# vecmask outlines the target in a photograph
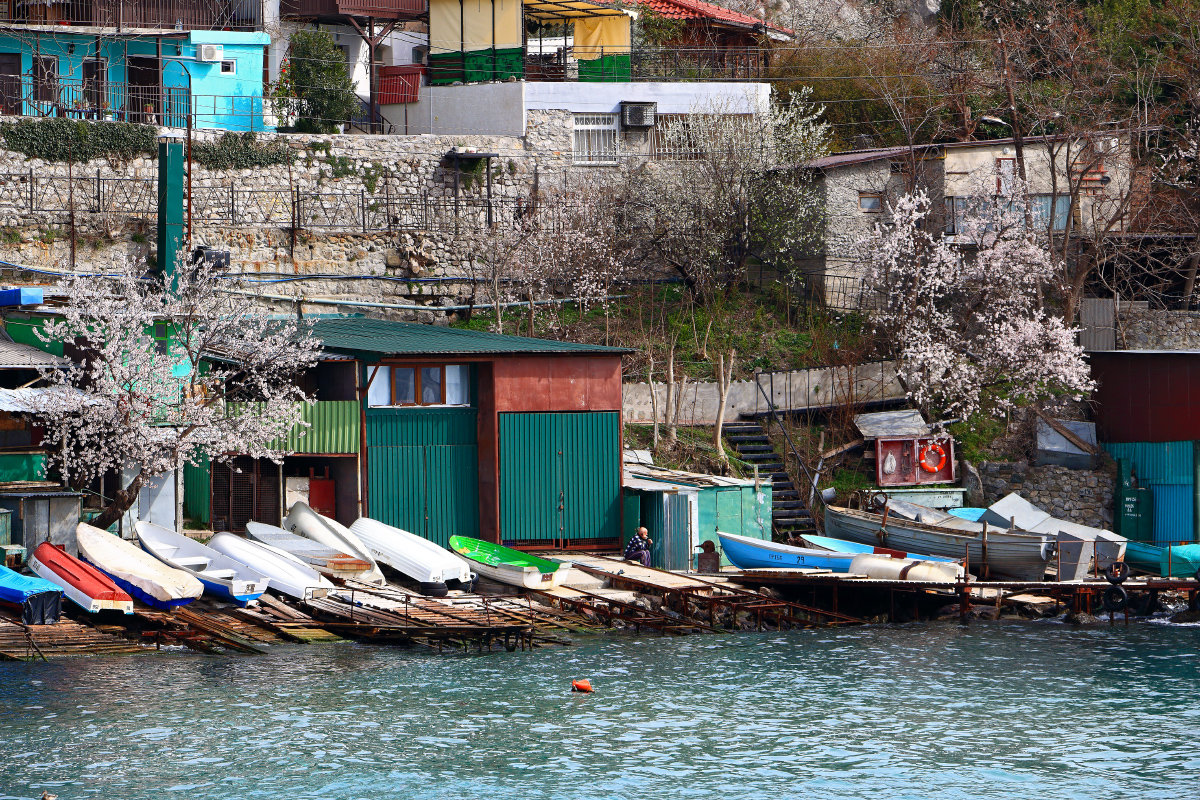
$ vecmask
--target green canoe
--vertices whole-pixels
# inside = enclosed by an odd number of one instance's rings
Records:
[[[469,560],[477,573],[494,581],[530,589],[545,589],[559,586],[569,572],[569,563],[552,561],[499,545],[464,536],[452,536],[449,541],[450,549]]]

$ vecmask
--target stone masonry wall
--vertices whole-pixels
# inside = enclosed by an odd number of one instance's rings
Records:
[[[1118,312],[1118,323],[1120,334],[1120,344],[1126,349],[1159,349],[1163,350],[1182,349],[1200,349],[1200,311],[1174,311],[1150,309],[1141,304],[1122,303]]]
[[[1112,530],[1113,522],[1113,503],[1116,481],[1115,466],[1110,464],[1097,470],[1075,470],[1059,466],[1033,466],[1025,462],[981,462],[976,465],[982,481],[985,498],[983,505],[990,505],[1011,492],[1015,492],[1054,516],[1081,524]]]
[[[455,170],[444,156],[455,147],[499,154],[491,160],[495,220],[511,225],[512,210],[531,196],[535,182],[543,193],[583,175],[605,179],[616,174],[611,168],[573,166],[572,114],[565,111],[530,111],[526,137],[260,134],[260,140],[282,140],[297,153],[292,164],[257,169],[211,170],[195,165],[192,176],[194,244],[230,250],[233,270],[252,274],[264,293],[292,297],[302,292],[308,298],[431,307],[431,311],[374,309],[374,313],[432,322],[443,306],[470,303],[484,226],[485,179],[459,180],[460,211],[455,209]],[[37,186],[37,197],[67,209],[66,188],[74,185],[75,264],[101,268],[123,257],[144,258],[154,245],[154,215],[95,209],[90,186],[99,185],[130,207],[153,208],[158,159],[146,155],[121,164],[103,158],[71,167],[0,149],[0,260],[53,271],[70,264],[69,213],[29,210],[29,175]],[[295,234],[290,225],[292,190],[298,192],[305,211]],[[50,277],[4,270],[5,278],[45,283]],[[216,139],[222,131],[195,131],[193,142]],[[388,220],[413,209],[419,218],[389,225]],[[342,229],[320,225],[329,218],[350,220]],[[314,304],[312,312],[354,309]],[[367,231],[357,222],[366,216]],[[236,218],[226,209],[236,204]]]

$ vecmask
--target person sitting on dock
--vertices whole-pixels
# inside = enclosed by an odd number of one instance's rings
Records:
[[[624,559],[641,563],[644,566],[650,566],[650,547],[653,541],[649,538],[647,528],[639,527],[636,532],[629,540],[624,551]]]

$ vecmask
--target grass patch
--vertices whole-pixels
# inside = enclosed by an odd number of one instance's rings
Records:
[[[1006,434],[1007,427],[1004,420],[988,416],[977,415],[968,420],[947,426],[947,430],[955,439],[957,456],[973,463],[988,459],[995,443]]]

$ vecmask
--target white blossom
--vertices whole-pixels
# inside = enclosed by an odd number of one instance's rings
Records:
[[[37,334],[44,342],[63,342],[78,362],[67,370],[44,370],[43,379],[52,390],[41,394],[29,410],[44,424],[48,466],[67,484],[81,486],[109,474],[132,470],[133,477],[103,515],[100,525],[109,524],[131,505],[142,483],[185,464],[239,455],[280,460],[286,453],[275,446],[301,420],[301,404],[311,400],[295,383],[296,375],[316,363],[319,343],[293,321],[270,317],[249,295],[228,291],[236,285],[207,265],[180,269],[173,287],[167,279],[145,275],[141,267],[125,261],[105,275],[74,274],[63,279],[56,289],[66,296],[58,318],[47,322]]]

